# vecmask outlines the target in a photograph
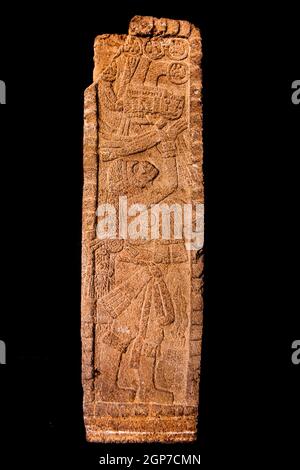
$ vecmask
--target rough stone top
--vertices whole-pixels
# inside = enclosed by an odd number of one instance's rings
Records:
[[[191,32],[192,26],[188,21],[163,18],[159,19],[151,16],[134,16],[131,20],[129,26],[129,34],[136,36],[161,36],[166,37],[175,36],[179,37],[188,38]]]

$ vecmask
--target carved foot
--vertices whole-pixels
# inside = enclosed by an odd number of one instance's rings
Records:
[[[123,389],[118,387],[114,387],[116,388],[110,389],[102,390],[101,397],[103,401],[122,403],[123,402],[133,402],[136,394],[135,390],[129,389]]]
[[[147,390],[139,390],[137,394],[137,397],[136,401],[145,402],[150,402],[162,404],[172,404],[174,399],[173,393],[168,391],[163,390],[159,390],[154,388],[153,389]]]

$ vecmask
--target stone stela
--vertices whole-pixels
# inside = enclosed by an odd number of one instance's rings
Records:
[[[188,442],[196,439],[202,330],[203,248],[187,250],[184,239],[131,239],[126,237],[102,240],[97,237],[97,207],[108,203],[118,210],[119,198],[126,195],[129,204],[143,204],[147,210],[158,204],[203,204],[201,78],[201,40],[199,30],[187,21],[136,16],[130,22],[128,35],[103,34],[96,37],[94,47],[94,70],[93,83],[85,90],[84,119],[84,170],[82,244],[82,305],[81,312],[83,407],[87,441],[95,442]]]

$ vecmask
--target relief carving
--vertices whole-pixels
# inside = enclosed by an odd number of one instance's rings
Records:
[[[134,17],[130,22],[128,35],[101,35],[95,39],[95,59],[94,82],[85,92],[84,174],[82,262],[82,359],[85,426],[88,440],[101,442],[188,441],[195,439],[196,434],[202,325],[202,243],[195,245],[187,236],[186,224],[181,227],[182,215],[188,214],[183,207],[192,206],[190,227],[195,225],[196,213],[193,204],[203,205],[202,168],[202,130],[200,66],[201,43],[199,31],[189,22],[148,17]],[[160,234],[168,217],[171,229],[167,237],[153,236],[155,223]],[[104,236],[99,227],[100,218],[112,230],[113,236]],[[172,208],[166,219],[152,208],[162,209]],[[124,229],[124,198],[129,209]],[[202,221],[195,231],[196,235],[202,234]]]

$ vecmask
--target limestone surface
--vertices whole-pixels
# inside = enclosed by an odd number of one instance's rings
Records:
[[[203,251],[201,242],[194,246],[176,214],[171,211],[169,221],[175,232],[166,237],[154,236],[151,228],[156,224],[161,231],[164,221],[149,212],[155,207],[192,208],[192,224],[197,223],[195,205],[203,207],[201,77],[201,40],[199,30],[187,21],[137,16],[130,21],[128,35],[104,34],[95,37],[93,83],[85,90],[84,127],[84,173],[82,235],[82,379],[84,394],[84,418],[87,440],[94,442],[187,442],[196,439],[197,424],[202,326]],[[110,236],[103,234],[104,222],[111,229]],[[202,218],[195,232],[203,233]],[[137,224],[143,236],[137,236]],[[129,211],[124,222],[124,209]],[[104,221],[105,209],[109,215]]]

